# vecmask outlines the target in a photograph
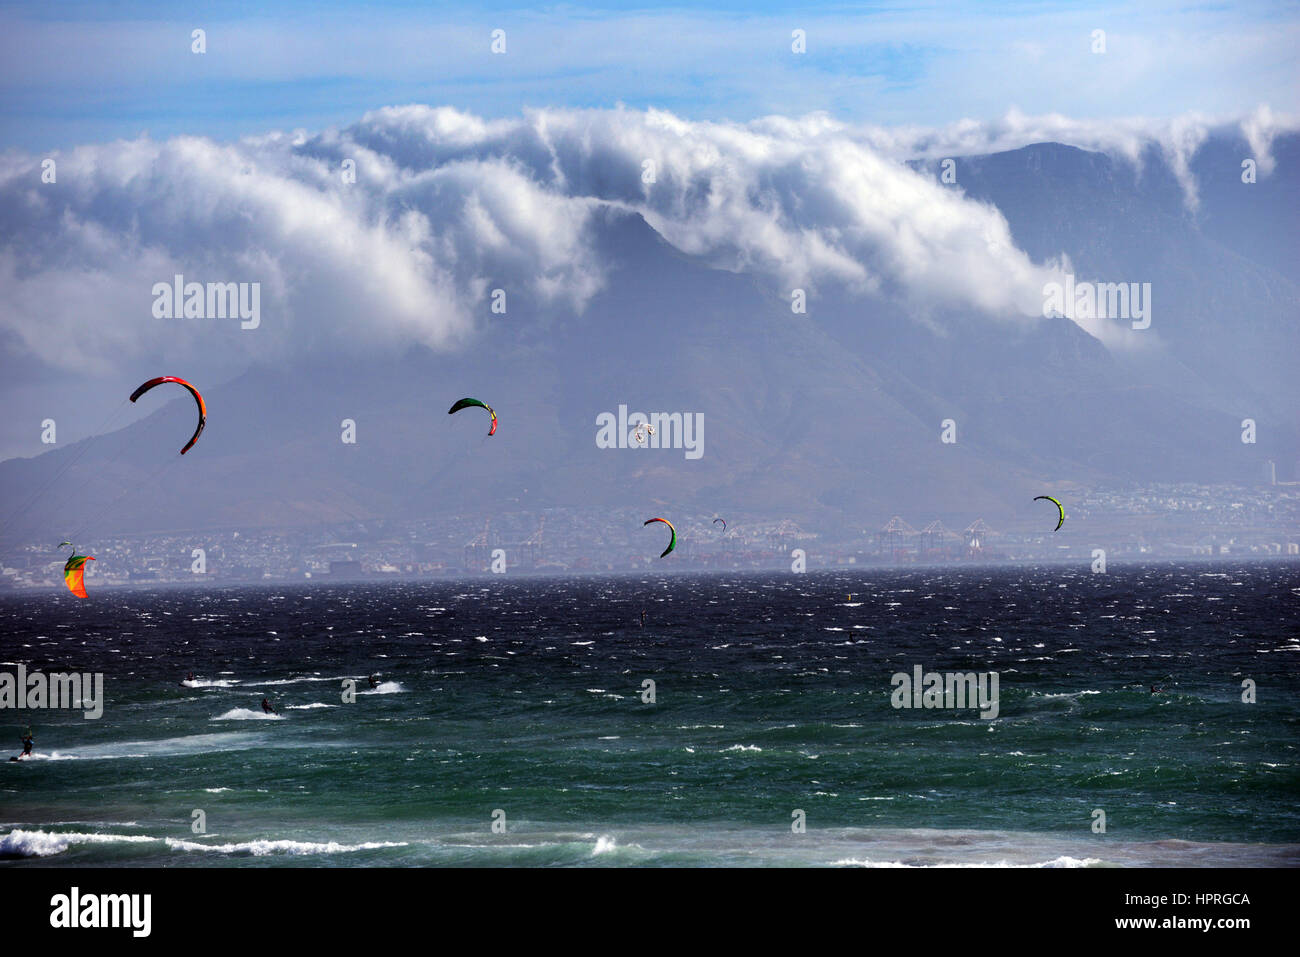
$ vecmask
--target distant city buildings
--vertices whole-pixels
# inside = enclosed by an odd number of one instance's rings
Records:
[[[716,513],[682,507],[672,509],[679,538],[678,548],[668,560],[638,535],[645,517],[640,510],[574,506],[495,513],[488,524],[482,512],[405,520],[376,520],[290,528],[252,528],[98,538],[91,546],[97,559],[85,578],[90,589],[121,585],[157,587],[200,583],[205,587],[263,582],[434,579],[471,575],[642,572],[660,573],[790,569],[795,561],[806,570],[958,562],[1064,561],[1092,562],[1098,548],[1111,560],[1153,560],[1182,557],[1295,557],[1300,554],[1300,484],[1241,485],[1171,483],[1079,489],[1063,494],[1068,518],[1059,532],[1035,515],[1011,507],[984,520],[971,513],[911,514],[866,516],[836,529],[816,526],[815,516],[761,516],[729,511],[725,532],[715,523]],[[62,588],[63,553],[44,542],[0,547],[0,589]]]

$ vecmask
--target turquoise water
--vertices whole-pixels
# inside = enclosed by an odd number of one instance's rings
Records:
[[[0,735],[35,731],[35,758],[0,765],[0,867],[97,864],[196,866],[903,864],[907,865],[1300,864],[1297,739],[1300,716],[1300,567],[1294,563],[1201,564],[1112,567],[1105,576],[1068,568],[939,568],[827,574],[539,579],[495,577],[455,582],[98,591],[86,602],[49,591],[0,599],[0,670],[103,672],[106,703],[99,721],[72,711],[0,711]],[[998,717],[986,720],[972,709],[901,709],[891,706],[891,676],[913,669],[999,674]],[[1242,680],[1255,681],[1259,703],[1242,703]],[[1093,833],[1094,811],[1106,812],[1106,833]],[[357,680],[355,701],[343,701],[346,678]],[[655,682],[655,702],[642,701],[644,680]],[[273,718],[258,707],[265,695],[280,712]]]

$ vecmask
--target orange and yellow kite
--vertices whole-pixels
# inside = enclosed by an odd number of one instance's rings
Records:
[[[85,563],[96,559],[92,556],[77,555],[75,546],[72,546],[73,552],[65,564],[64,569],[65,582],[72,593],[81,598],[88,597],[84,584]],[[69,542],[63,542],[60,547],[73,544]]]

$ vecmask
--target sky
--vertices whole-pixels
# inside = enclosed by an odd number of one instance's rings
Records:
[[[414,103],[451,106],[487,117],[515,117],[528,108],[659,108],[691,119],[743,121],[772,114],[790,116],[823,110],[846,122],[934,126],[1000,116],[1014,108],[1032,116],[1055,113],[1081,119],[1113,117],[1239,116],[1264,104],[1283,110],[1297,95],[1294,51],[1300,47],[1300,5],[1293,3],[1144,2],[1137,5],[991,2],[795,4],[715,2],[678,7],[615,3],[518,7],[518,3],[283,3],[143,4],[128,3],[0,3],[0,146],[37,151],[149,134],[156,139],[188,134],[226,139],[273,130],[346,125],[373,108]],[[193,29],[206,32],[206,54],[191,52]],[[504,30],[505,53],[491,52],[494,30]],[[806,53],[792,52],[795,30],[805,31]],[[1097,30],[1104,31],[1105,53],[1092,52]]]

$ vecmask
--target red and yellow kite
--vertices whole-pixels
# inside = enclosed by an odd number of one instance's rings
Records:
[[[84,584],[85,563],[96,559],[92,556],[82,556],[76,554],[74,545],[73,553],[66,562],[64,568],[65,583],[72,593],[81,598],[88,597]]]

